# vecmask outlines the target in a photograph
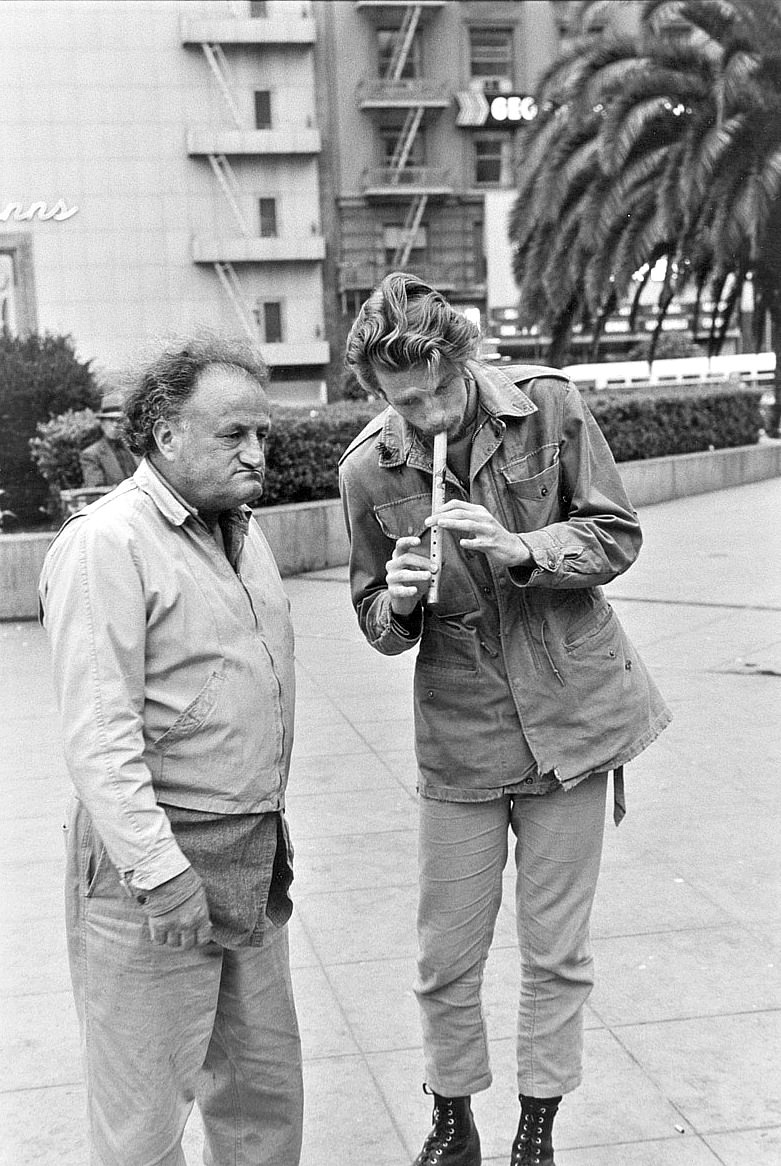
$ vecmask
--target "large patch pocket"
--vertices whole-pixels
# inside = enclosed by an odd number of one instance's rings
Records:
[[[551,443],[518,458],[507,462],[500,467],[506,488],[517,530],[522,531],[538,529],[565,516],[561,514],[560,497],[559,444]]]
[[[462,550],[449,531],[442,531],[442,563],[438,602],[436,606],[437,613],[444,616],[462,615],[477,610],[479,605],[478,597],[470,575],[466,568]],[[424,558],[430,554],[430,530],[425,525],[425,520],[431,512],[431,493],[413,495],[374,506],[375,517],[386,537],[393,541],[403,537],[415,536],[421,539],[421,546],[413,549]]]
[[[426,617],[417,664],[427,678],[427,682],[446,675],[449,679],[475,677],[479,669],[479,652],[477,629],[432,615]]]
[[[195,697],[163,734],[154,741],[155,748],[164,750],[176,742],[181,741],[195,734],[203,725],[216,706],[225,678],[225,671],[213,671],[204,685]]]

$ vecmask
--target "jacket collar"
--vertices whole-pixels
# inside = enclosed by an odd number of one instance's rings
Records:
[[[497,430],[504,432],[505,424],[502,418],[519,419],[537,411],[537,407],[528,396],[499,369],[476,361],[467,361],[467,368],[477,383],[480,407],[488,414]],[[382,430],[377,445],[380,453],[379,464],[385,468],[390,468],[407,463],[411,455],[417,464],[422,457],[430,467],[431,461],[431,452],[425,450],[419,435],[403,418],[390,407],[386,411]]]
[[[145,456],[133,476],[133,480],[141,491],[148,496],[160,512],[172,525],[182,526],[190,517],[202,522],[196,509],[190,506],[178,492],[167,481]],[[252,511],[249,506],[242,506],[226,512],[224,521],[232,528],[239,525],[245,533]]]

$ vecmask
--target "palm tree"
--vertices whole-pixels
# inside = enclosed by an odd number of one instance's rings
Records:
[[[519,284],[521,321],[551,330],[550,360],[558,361],[575,322],[591,326],[596,343],[605,320],[619,301],[633,291],[633,314],[651,269],[659,258],[666,261],[666,276],[659,296],[656,338],[671,302],[686,286],[695,288],[695,318],[706,295],[713,303],[708,351],[718,352],[749,281],[753,289],[755,345],[759,347],[769,321],[774,345],[781,345],[781,4],[776,0],[645,0],[637,36],[590,32],[586,24],[571,50],[543,76],[538,96],[540,115],[526,132],[518,198],[511,221],[515,273]],[[772,431],[777,433],[781,408],[781,361],[777,361]]]

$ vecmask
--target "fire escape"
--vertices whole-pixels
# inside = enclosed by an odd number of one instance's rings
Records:
[[[364,196],[371,199],[400,200],[407,204],[405,217],[399,233],[390,267],[398,269],[407,265],[418,235],[430,198],[451,193],[451,187],[445,170],[415,163],[416,145],[427,114],[437,115],[449,105],[451,98],[446,86],[417,76],[404,76],[423,20],[444,6],[446,0],[439,2],[379,3],[375,0],[356,0],[356,9],[381,16],[388,25],[399,18],[399,8],[403,9],[401,20],[394,33],[391,50],[381,76],[358,85],[359,106],[365,112],[386,116],[389,111],[404,111],[404,118],[391,155],[382,166],[370,168],[364,175]],[[343,270],[343,283],[362,283],[361,273]],[[373,283],[372,277],[362,282]]]

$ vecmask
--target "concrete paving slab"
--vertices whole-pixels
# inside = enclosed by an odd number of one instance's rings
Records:
[[[556,1123],[559,1166],[776,1166],[781,1160],[781,993],[776,972],[781,961],[781,826],[777,787],[781,756],[781,692],[778,677],[740,666],[743,661],[774,659],[781,643],[781,597],[777,583],[781,533],[781,480],[650,506],[641,513],[647,540],[639,562],[610,588],[611,599],[673,708],[674,725],[627,770],[628,817],[619,830],[608,824],[594,926],[599,982],[586,1013],[586,1081],[564,1103]],[[297,633],[299,712],[288,809],[297,853],[291,952],[306,1060],[305,1166],[410,1163],[429,1127],[431,1102],[420,1091],[424,1070],[413,997],[416,839],[410,693],[414,656],[382,659],[363,642],[349,606],[346,569],[287,580]],[[6,1068],[0,1080],[0,1163],[9,1166],[83,1166],[86,1156],[76,1022],[69,991],[61,915],[62,823],[68,796],[43,633],[32,623],[0,625],[0,785],[5,809],[0,827],[0,913],[5,942],[0,964],[0,1055]],[[495,945],[486,971],[485,998],[495,1085],[474,1099],[484,1145],[484,1162],[506,1164],[516,1123],[514,1010],[517,991],[511,871],[508,866]],[[201,1161],[202,1129],[196,1110],[184,1135],[189,1166]]]

